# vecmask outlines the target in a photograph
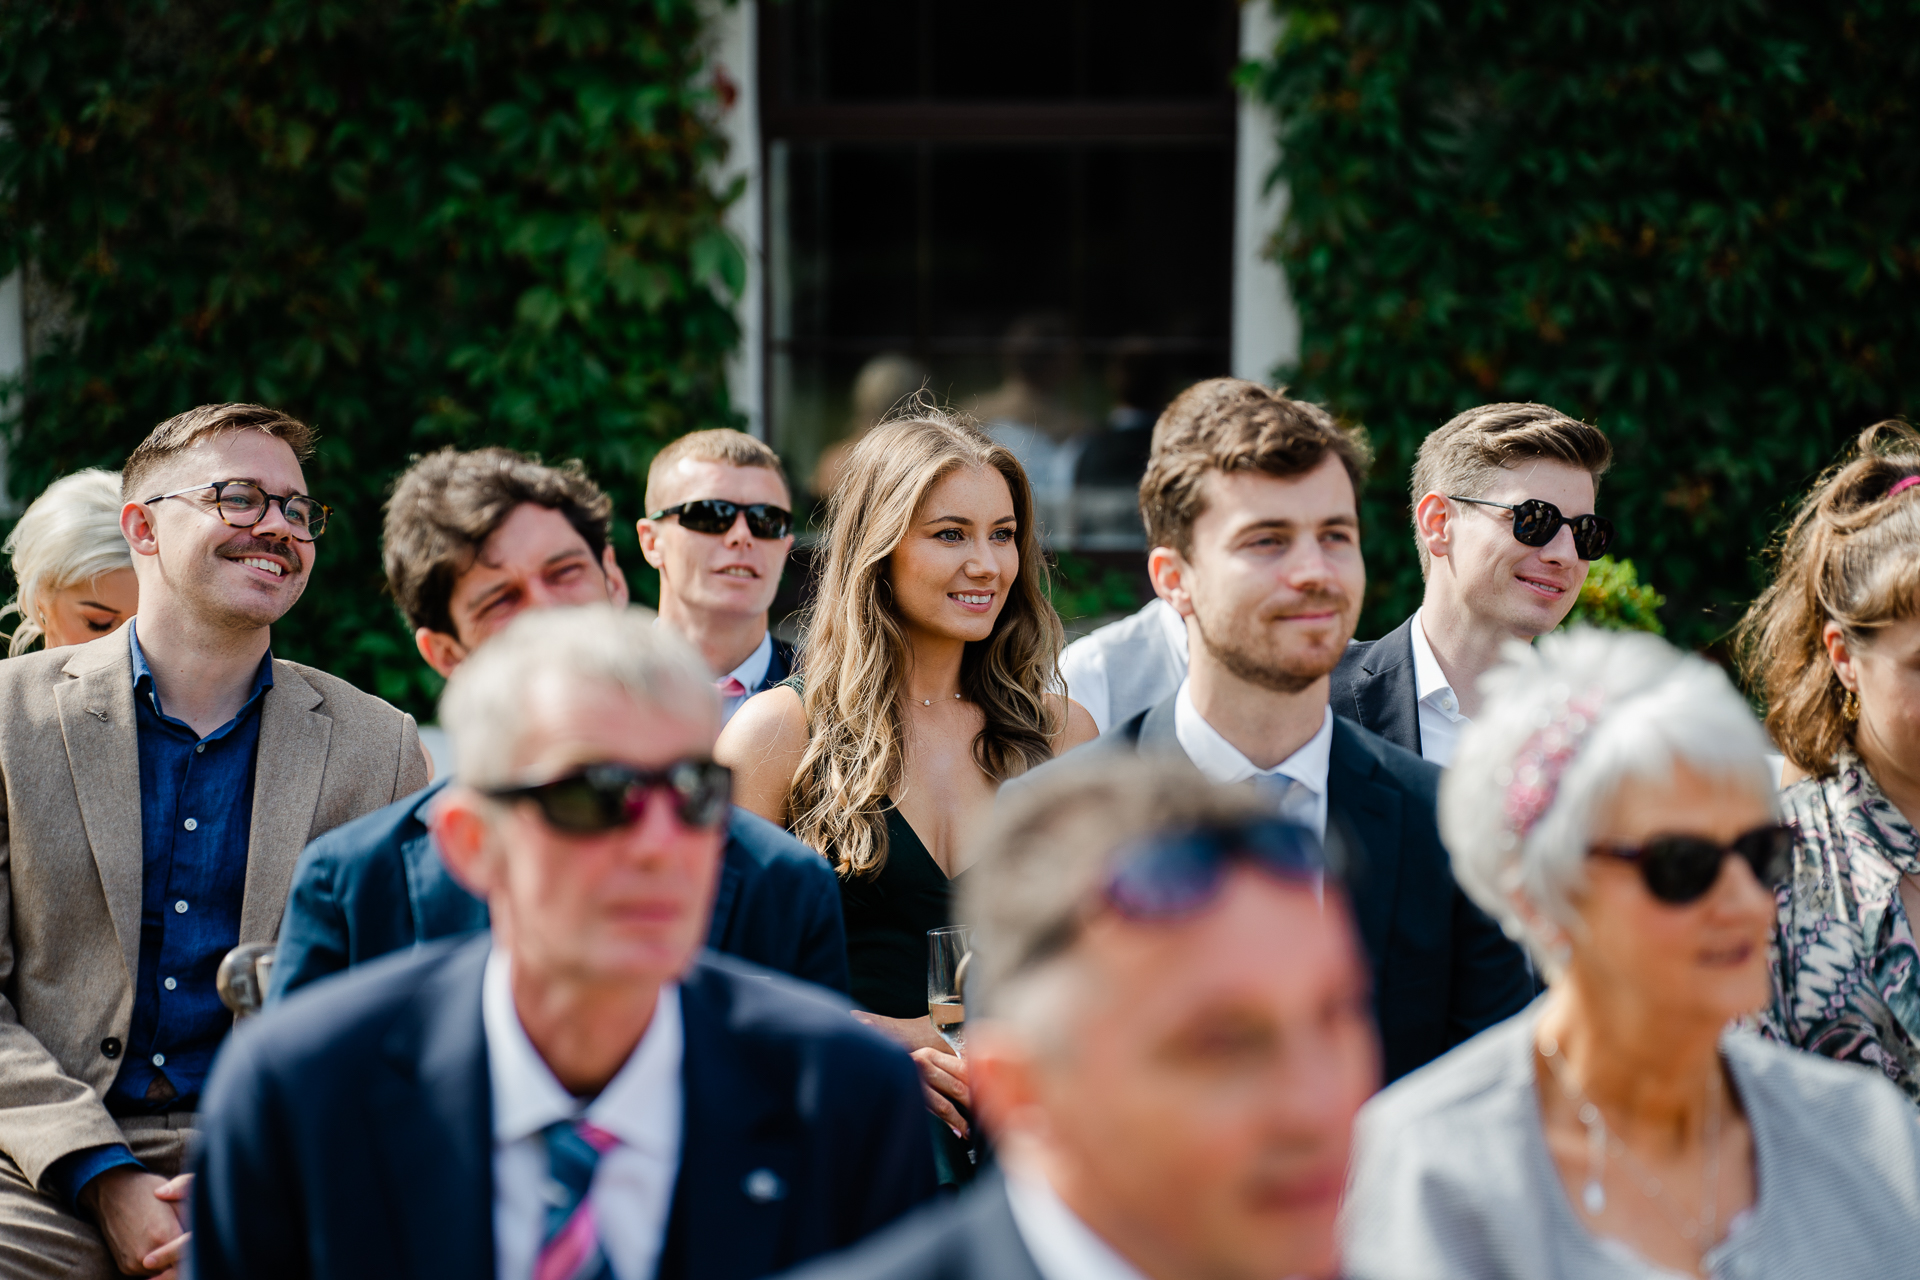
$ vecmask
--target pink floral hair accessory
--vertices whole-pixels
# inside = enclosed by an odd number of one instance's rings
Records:
[[[1562,779],[1597,721],[1602,699],[1598,690],[1571,697],[1562,685],[1555,690],[1558,699],[1542,725],[1523,742],[1510,767],[1501,769],[1494,780],[1505,789],[1503,809],[1514,843],[1522,842],[1553,805]]]
[[[1887,493],[1889,498],[1896,496],[1905,490],[1916,485],[1920,485],[1920,475],[1910,475],[1896,482]]]

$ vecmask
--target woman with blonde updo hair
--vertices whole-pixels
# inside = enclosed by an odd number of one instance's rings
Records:
[[[1064,633],[1047,595],[1029,482],[1016,458],[965,420],[922,402],[874,428],[854,446],[830,503],[816,596],[807,614],[797,677],[748,701],[723,733],[715,755],[734,768],[736,802],[791,830],[827,857],[840,875],[853,993],[867,1020],[913,1051],[929,1089],[929,1105],[958,1136],[967,1132],[965,1070],[927,1020],[927,931],[951,923],[950,902],[969,834],[985,820],[999,784],[1097,735],[1090,716],[1061,692],[1057,664]]]
[[[89,468],[54,481],[26,510],[4,544],[18,588],[16,599],[0,611],[0,618],[15,613],[22,619],[10,637],[9,658],[26,652],[39,640],[49,649],[88,642],[116,630],[137,608],[138,591],[129,548],[120,528],[121,480],[119,473]]]
[[[1802,1048],[1875,1067],[1920,1102],[1920,956],[1915,922],[1920,920],[1920,807],[1920,434],[1901,422],[1883,422],[1863,431],[1845,457],[1821,477],[1787,527],[1779,545],[1776,578],[1743,619],[1739,638],[1747,675],[1767,702],[1766,728],[1791,765],[1782,808],[1797,831],[1793,876],[1780,895],[1774,1002],[1764,1022],[1769,1033]]]

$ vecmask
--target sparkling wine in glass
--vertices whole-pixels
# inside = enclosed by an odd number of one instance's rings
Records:
[[[956,1053],[964,1057],[965,987],[967,970],[971,955],[971,931],[965,927],[952,926],[929,931],[928,1003],[931,1023]]]

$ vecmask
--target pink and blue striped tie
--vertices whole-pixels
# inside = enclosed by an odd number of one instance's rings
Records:
[[[581,1118],[549,1125],[543,1132],[548,1150],[554,1193],[548,1208],[545,1238],[533,1271],[534,1280],[612,1280],[588,1194],[599,1158],[618,1144],[615,1136]]]

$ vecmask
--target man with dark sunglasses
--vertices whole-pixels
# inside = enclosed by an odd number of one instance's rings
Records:
[[[1444,767],[1452,762],[1456,741],[1479,706],[1478,679],[1500,661],[1501,646],[1514,639],[1528,641],[1561,625],[1578,599],[1592,561],[1607,553],[1615,537],[1612,523],[1593,510],[1598,485],[1611,460],[1611,446],[1599,429],[1539,404],[1492,404],[1465,411],[1428,436],[1420,447],[1412,477],[1413,524],[1426,589],[1419,610],[1377,641],[1352,643],[1332,679],[1332,706],[1383,737]]]
[[[195,1274],[208,1280],[256,1276],[357,1280],[426,1276],[656,1277],[660,1280],[752,1280],[855,1242],[935,1193],[917,1071],[904,1053],[851,1019],[844,999],[703,949],[720,872],[730,775],[711,760],[720,706],[702,657],[647,612],[604,605],[526,613],[454,672],[441,704],[459,772],[432,817],[448,866],[491,910],[489,934],[430,946],[315,989],[270,1010],[224,1054],[208,1093],[195,1199]]]
[[[751,696],[788,678],[793,668],[794,648],[769,631],[769,613],[793,539],[790,490],[779,457],[762,442],[737,430],[717,429],[682,435],[654,458],[647,477],[646,515],[637,526],[643,556],[660,573],[660,620],[693,642],[714,671],[727,720]]]
[[[0,1275],[17,1276],[174,1275],[183,1258],[187,1179],[181,1176],[206,1077],[234,1022],[215,988],[220,962],[238,944],[271,942],[295,862],[307,841],[424,784],[429,770],[411,717],[338,679],[272,655],[272,629],[301,596],[324,542],[327,507],[309,494],[301,463],[311,455],[312,430],[284,413],[258,405],[203,405],[160,424],[131,454],[123,471],[121,524],[139,583],[139,614],[122,630],[87,644],[26,655],[0,665],[0,952],[6,958],[6,1016],[0,1019]]]
[[[507,449],[441,450],[418,461],[397,481],[386,511],[385,558],[389,582],[424,659],[446,677],[515,618],[529,609],[627,602],[627,587],[610,544],[611,502],[577,463],[554,467]],[[428,829],[429,813],[444,782],[328,834],[305,853],[295,874],[271,979],[272,1000],[341,970],[426,941],[486,928],[487,907],[447,874]],[[849,981],[837,882],[823,861],[788,833],[744,810],[731,809],[709,940],[716,949],[843,992]]]
[[[1133,1280],[1139,1276],[1268,1279],[1335,1275],[1335,1223],[1356,1112],[1378,1085],[1380,1054],[1370,1016],[1366,968],[1340,878],[1309,829],[1271,819],[1252,792],[1211,786],[1188,766],[1132,758],[1055,774],[1009,800],[979,837],[980,858],[962,893],[960,917],[974,929],[965,989],[967,1058],[974,1109],[995,1135],[1001,1164],[957,1200],[925,1211],[848,1253],[816,1263],[788,1280]]]

